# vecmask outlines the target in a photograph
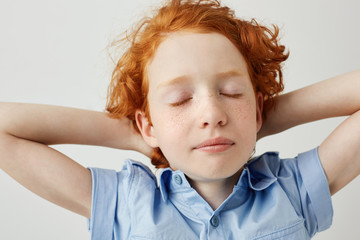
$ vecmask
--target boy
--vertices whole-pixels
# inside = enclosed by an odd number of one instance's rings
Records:
[[[246,71],[246,65],[244,61],[241,61],[241,54],[233,61],[240,61],[242,67],[239,71],[243,74],[238,74],[231,69],[230,71],[211,72],[212,76],[216,75],[221,76],[226,80],[224,86],[215,81],[215,88],[207,83],[213,82],[205,80],[206,84],[196,88],[188,87],[194,85],[194,76],[198,76],[202,79],[211,79],[206,77],[204,69],[215,69],[221,62],[217,62],[213,59],[209,58],[208,63],[205,51],[211,49],[211,44],[217,43],[224,47],[224,49],[228,49],[226,56],[232,56],[231,53],[236,53],[236,49],[231,49],[231,45],[222,36],[207,34],[193,34],[177,35],[175,34],[168,37],[159,48],[160,57],[155,59],[149,67],[148,71],[150,83],[149,90],[150,113],[153,113],[152,118],[152,124],[145,112],[139,111],[135,114],[139,128],[143,135],[146,142],[153,147],[162,146],[162,150],[165,149],[165,155],[168,154],[168,159],[176,160],[175,156],[171,156],[174,144],[167,146],[169,130],[176,130],[176,126],[183,128],[186,119],[180,115],[184,114],[184,110],[177,112],[179,110],[171,110],[171,112],[166,112],[166,108],[162,108],[156,109],[160,102],[156,102],[161,92],[157,94],[153,87],[155,79],[166,79],[170,76],[157,76],[158,73],[164,74],[160,70],[160,66],[164,66],[170,60],[167,56],[162,54],[161,49],[165,47],[164,54],[175,48],[167,46],[166,43],[171,46],[178,45],[189,42],[200,42],[204,45],[200,45],[195,48],[191,45],[183,45],[184,49],[190,49],[185,53],[190,54],[199,48],[200,54],[193,56],[204,56],[203,58],[197,59],[202,61],[197,61],[190,65],[179,66],[184,68],[186,74],[189,70],[195,73],[188,78],[182,79],[181,84],[188,81],[187,85],[180,87],[180,95],[177,89],[169,91],[168,89],[164,94],[168,104],[173,105],[174,108],[178,108],[190,101],[197,101],[196,107],[200,109],[199,116],[206,116],[202,123],[201,128],[210,128],[214,123],[220,126],[230,126],[235,123],[234,119],[242,119],[245,125],[237,125],[241,128],[236,129],[236,124],[229,128],[230,130],[243,133],[239,135],[245,138],[233,139],[235,136],[228,138],[214,134],[215,138],[211,137],[210,139],[198,144],[193,145],[195,149],[202,149],[201,152],[211,153],[217,159],[214,159],[215,165],[211,166],[204,166],[205,162],[200,162],[199,166],[190,167],[193,169],[198,169],[203,166],[206,171],[203,173],[191,172],[187,172],[186,169],[192,161],[183,166],[183,160],[178,163],[174,162],[169,166],[174,166],[175,169],[182,169],[188,176],[192,185],[199,193],[210,205],[214,210],[218,208],[222,202],[230,193],[231,185],[233,185],[241,172],[237,171],[246,162],[233,162],[240,165],[223,164],[223,157],[218,158],[217,153],[228,152],[236,146],[241,146],[245,148],[237,150],[233,154],[240,156],[241,161],[247,160],[246,156],[250,155],[253,148],[255,133],[260,130],[262,123],[262,106],[263,96],[256,91],[254,96],[251,95],[252,91],[250,91],[251,82],[248,73],[244,75]],[[331,107],[333,103],[322,95],[320,89],[325,89],[331,92],[334,86],[338,87],[337,80],[331,80],[319,85],[288,95],[283,97],[293,101],[279,100],[278,110],[272,116],[270,111],[269,121],[265,124],[270,131],[266,133],[266,128],[263,128],[264,135],[271,134],[301,123],[332,116],[350,114],[357,110],[358,102],[356,95],[351,93],[351,86],[355,86],[358,82],[358,73],[353,73],[339,78],[349,83],[342,84],[343,92],[346,92],[346,97],[350,96],[351,100],[345,98],[343,104],[341,100],[343,95],[338,96],[336,104],[342,108],[338,110]],[[121,146],[121,148],[129,149],[132,145],[125,145],[131,143],[138,147],[139,138],[134,137],[135,144],[127,139],[125,142],[121,142],[121,139],[115,138],[118,141],[109,141],[108,136],[112,136],[112,133],[104,128],[105,133],[97,134],[96,139],[88,135],[88,131],[85,132],[79,131],[79,126],[71,126],[74,124],[65,124],[70,128],[58,135],[58,129],[68,121],[76,117],[76,113],[66,109],[41,108],[33,107],[34,113],[39,112],[39,114],[47,112],[45,116],[41,116],[42,122],[48,120],[52,122],[51,129],[46,128],[46,126],[41,129],[37,129],[29,117],[27,124],[31,125],[30,129],[18,128],[15,129],[5,121],[4,128],[4,134],[14,135],[19,136],[21,133],[21,138],[27,138],[36,135],[36,141],[48,144],[67,142],[68,143],[76,143],[100,145],[104,145],[112,147],[116,147]],[[55,153],[50,153],[54,155],[51,159],[63,159],[58,163],[61,165],[60,169],[64,168],[64,163],[67,166],[69,175],[66,179],[66,183],[56,180],[61,179],[61,175],[55,178],[56,169],[59,169],[55,160],[51,164],[44,172],[45,176],[46,180],[41,182],[49,185],[42,186],[41,189],[37,189],[39,185],[38,179],[28,179],[24,180],[22,175],[18,177],[18,180],[32,189],[40,195],[52,201],[81,214],[89,217],[88,201],[89,191],[77,191],[80,189],[89,189],[89,176],[83,168],[77,166],[72,162],[59,155],[56,158]],[[324,162],[330,164],[329,167],[325,167],[325,173],[327,168],[330,173],[328,176],[331,190],[335,192],[351,179],[348,178],[334,177],[334,183],[332,180],[332,176],[337,174],[341,168],[334,169],[331,164],[331,160]],[[86,130],[87,122],[90,126],[96,122],[101,123],[101,126],[107,126],[107,121],[98,114],[82,113],[79,112],[80,119],[87,119],[91,121],[82,123]],[[207,179],[205,182],[209,181],[209,177],[217,179],[227,178],[226,184],[219,188],[219,184],[215,193],[219,193],[219,189],[224,191],[220,194],[214,195],[220,197],[217,200],[212,193],[214,189],[208,188],[209,184],[201,186],[204,182],[203,180]],[[332,143],[332,139],[338,139],[343,137],[332,137],[329,141],[324,143],[325,147],[321,147],[320,150],[320,155],[325,155],[325,159],[331,159],[331,156],[326,157],[326,154],[331,153],[328,149],[333,149],[337,143]],[[314,95],[313,92],[317,92],[317,97],[322,98],[323,96],[329,106],[319,105],[320,112],[314,107],[310,97]],[[225,102],[221,102],[221,108],[219,108],[220,102],[215,102],[213,95],[217,92],[211,92],[215,89],[220,90],[220,95],[226,97]],[[70,187],[66,187],[65,193],[60,190],[63,186],[72,181],[80,183],[74,193]],[[126,128],[127,124],[125,121],[123,129],[119,129],[123,136],[138,136],[133,134]],[[298,102],[297,95],[307,109],[302,109],[297,106],[291,106],[292,101]],[[7,150],[16,143],[9,137],[4,137]],[[60,192],[60,198],[57,192],[48,193],[41,190],[50,187],[61,191]],[[351,178],[358,174],[358,165],[350,167],[353,173],[348,175]],[[11,176],[11,171],[19,171],[17,170],[12,170],[14,166],[9,165],[5,162],[4,169],[8,171]],[[11,116],[11,112],[8,107],[4,104],[4,115]],[[244,101],[244,105],[236,104],[232,106],[234,100],[227,97],[238,99],[237,101]],[[41,155],[51,151],[46,148],[40,147],[36,152],[43,151]],[[353,148],[349,147],[350,153],[357,146],[358,142],[353,138],[351,142],[355,145]],[[237,79],[241,76],[247,76],[240,84],[237,80],[232,81],[233,78]],[[64,120],[56,117],[59,121],[54,121],[53,117],[58,115],[65,116]],[[215,51],[211,56],[220,56],[225,53]],[[32,111],[32,106],[23,109],[21,112]],[[82,169],[81,172],[70,174],[73,169]],[[32,164],[24,169],[28,172],[31,166],[36,165],[43,165],[42,164]],[[279,122],[276,118],[287,120],[283,123]],[[194,110],[187,117],[193,116],[196,112]],[[166,129],[165,135],[158,129]],[[17,113],[8,119],[17,118]],[[160,59],[160,64],[156,64],[156,59]],[[356,113],[352,118],[356,123]],[[227,155],[227,159],[237,159]],[[349,130],[340,130],[340,134]],[[171,72],[172,66],[170,61],[169,67]],[[195,66],[197,70],[191,69],[191,66]],[[165,118],[168,118],[168,121],[160,121]],[[186,63],[190,59],[183,58],[187,60],[182,62]],[[202,63],[205,65],[196,65],[196,63]],[[228,63],[224,66],[231,66],[231,63]],[[310,99],[308,104],[304,99]],[[181,145],[176,145],[181,151]],[[322,154],[321,149],[327,149]],[[73,198],[77,199],[74,203],[71,199]],[[173,55],[180,55],[180,51]],[[348,120],[348,127],[352,120]],[[181,152],[175,154],[177,158]],[[165,128],[167,123],[172,124]],[[351,127],[354,131],[356,125]],[[343,171],[351,172],[344,168]],[[225,186],[230,186],[230,189],[225,188]],[[164,85],[161,81],[158,85]],[[238,115],[228,116],[234,113]],[[108,129],[116,129],[116,127],[112,127]],[[103,139],[97,137],[103,135]],[[344,153],[341,157],[347,157]],[[355,150],[352,154],[357,155]],[[281,115],[285,114],[287,119]],[[25,148],[27,143],[23,142]],[[205,49],[200,48],[205,45]],[[152,93],[155,97],[150,97]],[[288,108],[291,108],[291,112],[289,112]],[[317,112],[313,114],[315,108]],[[188,122],[185,126],[190,126]],[[213,134],[210,130],[209,135]],[[347,102],[355,103],[353,105]],[[73,116],[67,120],[67,117]],[[253,116],[248,119],[247,116]],[[256,127],[253,125],[256,121]],[[152,128],[154,122],[154,131]],[[231,175],[233,179],[228,178]],[[52,183],[56,185],[51,187]],[[180,120],[179,124],[175,123]],[[219,47],[215,49],[223,49]],[[248,131],[248,135],[244,134]],[[213,68],[208,67],[213,65]],[[169,75],[169,72],[164,73]],[[297,113],[296,109],[300,110]],[[55,131],[50,130],[55,128]],[[178,138],[180,139],[184,141],[185,139]],[[21,105],[19,109],[23,108]],[[66,133],[65,136],[61,134]],[[29,145],[30,149],[33,147]],[[82,175],[80,179],[77,178]],[[84,185],[81,183],[88,183]],[[166,113],[168,114],[162,115],[160,115]],[[22,126],[22,124],[16,126]],[[22,142],[20,140],[16,142]],[[333,145],[332,147],[326,147]],[[183,159],[189,159],[187,157]],[[170,85],[166,83],[165,85]],[[196,157],[194,161],[196,162]],[[30,181],[35,180],[35,182]]]

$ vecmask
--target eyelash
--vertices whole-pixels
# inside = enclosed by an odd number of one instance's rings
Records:
[[[175,107],[180,106],[184,104],[193,98],[188,98],[186,99],[185,99],[181,101],[169,104],[172,106]]]
[[[192,99],[193,98],[189,98],[185,99],[181,101],[169,104],[173,107],[175,107],[183,105]],[[234,99],[241,97],[242,94],[229,94],[221,93],[219,94],[227,97],[234,98],[236,98]]]
[[[238,98],[242,96],[242,94],[238,93],[240,94],[232,94],[220,93],[221,95],[232,98]]]

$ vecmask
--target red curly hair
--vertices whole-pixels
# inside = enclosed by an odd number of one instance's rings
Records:
[[[233,10],[221,5],[218,0],[172,0],[157,11],[153,17],[144,19],[132,34],[119,41],[121,42],[128,41],[131,45],[118,61],[112,75],[112,79],[108,91],[108,96],[106,109],[112,118],[119,118],[126,117],[132,120],[134,128],[138,131],[135,118],[135,111],[139,109],[145,112],[146,117],[150,120],[150,116],[147,97],[149,84],[146,71],[147,65],[154,55],[160,43],[165,39],[167,34],[183,30],[189,30],[204,33],[214,32],[222,34],[234,44],[243,56],[247,64],[249,74],[255,91],[264,94],[264,104],[263,117],[266,117],[266,113],[274,104],[274,99],[284,88],[282,78],[281,63],[288,58],[289,52],[285,53],[285,47],[278,44],[278,28],[274,25],[272,30],[264,26],[259,25],[255,20],[247,21],[236,18]],[[169,167],[169,163],[158,147],[153,153],[151,159],[152,164],[159,168]]]

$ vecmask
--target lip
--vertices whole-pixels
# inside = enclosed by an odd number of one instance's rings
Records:
[[[213,138],[205,141],[195,147],[194,149],[206,152],[213,153],[221,152],[225,151],[235,144],[232,140],[222,137],[216,137],[218,138]]]

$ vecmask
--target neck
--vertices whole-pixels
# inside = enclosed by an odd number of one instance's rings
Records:
[[[201,181],[189,179],[189,181],[191,185],[202,197],[212,208],[214,210],[215,210],[225,201],[228,196],[232,193],[234,185],[236,184],[241,173],[241,171],[240,171],[229,178],[211,181]]]

